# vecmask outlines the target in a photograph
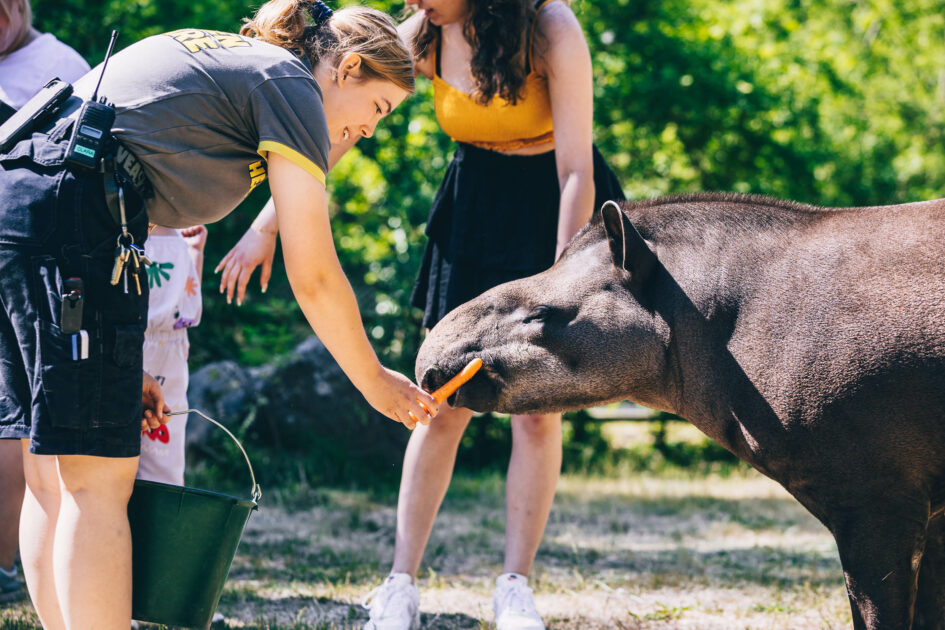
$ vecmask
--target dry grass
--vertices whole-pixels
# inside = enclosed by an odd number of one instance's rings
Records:
[[[635,475],[620,479],[563,477],[532,580],[539,609],[553,630],[593,630],[642,628],[731,629],[754,628],[843,628],[852,625],[835,546],[827,531],[776,484],[750,471],[726,477],[691,477],[679,472]],[[375,496],[365,491],[325,490],[294,494],[268,504],[251,518],[220,606],[232,628],[359,628],[367,616],[357,602],[387,571],[392,554],[395,522],[394,495]],[[497,476],[455,478],[429,545],[420,581],[424,628],[471,629],[491,627],[491,583],[501,568],[503,544],[503,481]],[[0,629],[32,628],[28,603],[0,609]]]

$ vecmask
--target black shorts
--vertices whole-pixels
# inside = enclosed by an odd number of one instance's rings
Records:
[[[424,310],[423,326],[430,329],[452,309],[497,285],[544,271],[553,264],[556,246],[560,193],[554,152],[528,156],[508,155],[460,143],[434,200],[426,228],[429,239],[411,300],[412,304]],[[595,146],[594,152],[595,212],[607,200],[624,200],[624,195],[617,179]]]
[[[109,283],[119,231],[106,207],[101,174],[72,173],[62,165],[67,143],[36,134],[0,157],[0,400],[0,439],[29,439],[32,454],[132,457],[139,455],[140,437],[143,338],[147,319],[147,281],[138,296],[132,279],[129,294]],[[75,359],[72,335],[60,330],[64,278],[80,277],[85,285],[82,328],[88,332],[88,358]],[[143,245],[147,232],[147,216],[140,198],[130,192],[126,206],[135,243]]]

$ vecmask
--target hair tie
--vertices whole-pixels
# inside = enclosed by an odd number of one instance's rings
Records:
[[[307,10],[313,21],[316,26],[320,26],[328,21],[333,15],[333,10],[320,0],[312,0],[311,4],[308,5]]]

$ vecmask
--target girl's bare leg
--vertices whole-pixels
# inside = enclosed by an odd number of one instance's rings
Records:
[[[506,542],[504,571],[529,575],[548,520],[561,467],[562,453],[561,414],[548,414],[544,415],[513,415],[511,419],[512,427],[512,450],[506,482]]]
[[[61,500],[56,530],[53,562],[58,599],[68,629],[128,630],[131,620],[131,539],[127,513],[127,507],[138,466],[138,458],[112,458],[73,455],[58,456]]]
[[[395,552],[392,572],[409,574],[415,578],[438,511],[449,485],[453,471],[459,442],[472,416],[472,411],[463,408],[455,409],[445,405],[428,426],[418,425],[411,436],[406,450],[398,502]]]

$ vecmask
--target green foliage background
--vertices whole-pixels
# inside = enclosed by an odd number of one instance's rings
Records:
[[[945,197],[945,15],[940,2],[929,0],[577,0],[571,4],[584,27],[595,65],[595,140],[616,171],[629,199],[703,190],[725,190],[766,194],[821,205],[871,205]],[[417,95],[396,110],[369,141],[360,142],[329,175],[335,245],[359,298],[365,325],[383,361],[410,375],[420,339],[419,313],[407,303],[422,254],[426,215],[453,148],[434,120],[431,85],[421,78]],[[210,228],[204,285],[205,317],[192,334],[191,366],[226,358],[257,365],[287,351],[311,333],[293,299],[278,256],[269,292],[263,297],[255,285],[242,307],[228,306],[218,294],[213,268],[240,236],[269,194],[263,185],[231,216]],[[257,4],[205,0],[33,0],[37,26],[77,48],[93,65],[101,61],[112,28],[121,30],[120,47],[149,35],[189,26],[235,31]],[[565,469],[593,472],[650,466],[653,458],[682,465],[732,458],[710,444],[694,450],[656,440],[656,448],[640,453],[610,453],[599,424],[580,413],[570,415],[565,430]],[[509,448],[508,419],[472,423],[460,449],[459,466],[477,469],[503,467]],[[398,16],[403,2],[364,1]],[[319,474],[331,481],[333,467],[321,465]]]
[[[934,0],[579,0],[571,4],[584,27],[594,57],[596,142],[614,167],[630,199],[697,190],[729,190],[768,194],[821,205],[881,204],[941,197],[945,184],[945,14]],[[453,147],[434,119],[430,84],[421,79],[419,93],[396,111],[370,141],[363,141],[330,173],[335,239],[343,264],[358,293],[367,328],[382,358],[409,374],[419,340],[418,313],[406,305],[424,245],[423,222]],[[259,189],[234,215],[210,227],[205,294],[207,316],[192,336],[194,364],[226,357],[257,364],[295,345],[308,332],[278,262],[269,293],[261,297],[257,284],[243,307],[228,306],[217,294],[212,268],[238,238],[268,194]],[[112,27],[121,30],[120,46],[152,34],[190,25],[233,31],[257,4],[203,0],[34,0],[36,25],[75,47],[93,64],[100,62]],[[403,10],[403,2],[375,1],[364,3],[397,15]]]

